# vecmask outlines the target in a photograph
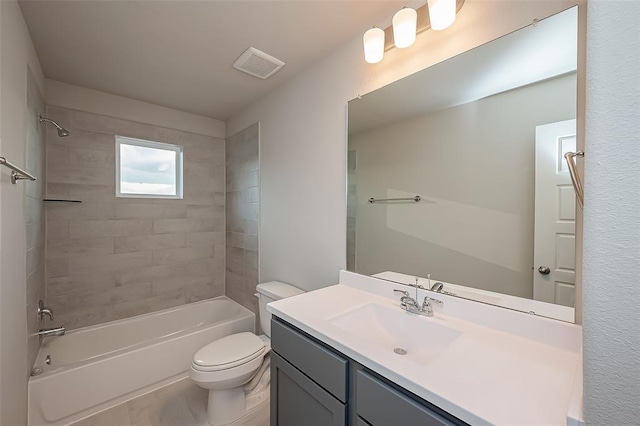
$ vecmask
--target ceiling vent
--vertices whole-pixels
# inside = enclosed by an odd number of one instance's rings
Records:
[[[274,74],[282,68],[285,64],[285,63],[259,50],[252,47],[250,47],[233,63],[233,67],[251,75],[262,79],[266,79]]]

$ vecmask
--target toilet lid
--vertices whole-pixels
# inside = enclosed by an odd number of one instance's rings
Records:
[[[234,367],[250,361],[263,354],[265,350],[265,342],[254,334],[249,332],[243,332],[224,337],[213,342],[200,349],[194,356],[193,363],[195,367],[199,367],[208,371],[219,370]]]

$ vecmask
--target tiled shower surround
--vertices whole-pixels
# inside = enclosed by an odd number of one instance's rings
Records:
[[[259,207],[259,124],[257,123],[228,138],[226,145],[226,192],[227,201],[226,208],[227,238],[226,243],[227,248],[226,263],[227,296],[231,298],[254,312],[258,319],[258,304],[255,296],[256,286],[259,282],[258,269],[259,258],[258,253]]]
[[[56,313],[54,324],[71,329],[123,318],[222,295],[225,290],[225,141],[221,139],[63,108],[47,107],[47,115],[72,132],[68,137],[59,138],[52,126],[47,129],[47,198],[81,200],[81,203],[47,202],[47,271],[46,275],[47,303]],[[134,198],[115,198],[115,135],[125,136],[184,146],[184,200],[173,200]]]

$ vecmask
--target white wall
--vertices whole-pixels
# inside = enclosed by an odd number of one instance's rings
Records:
[[[577,1],[520,1],[516,2],[467,0],[454,26],[443,32],[428,31],[420,35],[415,45],[408,49],[388,51],[382,63],[374,65],[364,63],[360,35],[292,81],[250,107],[227,122],[227,134],[231,135],[257,121],[261,121],[261,248],[260,276],[263,281],[276,279],[295,284],[308,290],[338,282],[338,272],[346,264],[346,105],[349,100],[424,68],[520,28],[537,19],[543,18],[575,5]],[[391,16],[386,22],[370,23],[385,27],[390,25]]]
[[[219,120],[169,108],[135,100],[53,80],[46,79],[46,101],[48,105],[61,107],[99,114],[178,130],[186,131],[219,138],[225,138],[225,123]]]
[[[30,367],[27,360],[27,337],[25,236],[24,191],[29,182],[22,181],[15,185],[10,184],[10,172],[3,166],[0,179],[1,218],[0,229],[0,425],[27,425],[27,384]],[[0,6],[0,88],[2,95],[0,102],[0,121],[1,155],[19,166],[24,166],[27,122],[27,65],[31,68],[41,92],[44,87],[44,77],[19,7],[15,1],[1,1]]]
[[[420,276],[431,273],[432,279],[528,298],[533,298],[534,194],[535,126],[576,118],[576,74],[571,74],[522,87],[459,106],[429,113],[349,136],[349,150],[355,150],[358,198],[356,217],[356,271],[368,275],[390,270]],[[422,196],[422,202],[405,204],[385,203],[372,205],[367,201],[369,197],[413,197],[416,193]]]
[[[588,424],[599,425],[638,424],[640,417],[640,2],[592,0],[588,3],[587,110],[586,121],[583,302],[584,352],[584,397],[585,418]]]

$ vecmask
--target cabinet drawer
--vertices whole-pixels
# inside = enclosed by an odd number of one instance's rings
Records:
[[[465,423],[443,412],[439,413],[420,403],[364,371],[358,371],[356,377],[356,406],[357,414],[374,426],[417,425],[431,426],[454,425],[464,425]]]
[[[347,387],[348,361],[334,352],[274,318],[271,327],[271,341],[272,349],[343,403],[347,403]]]

